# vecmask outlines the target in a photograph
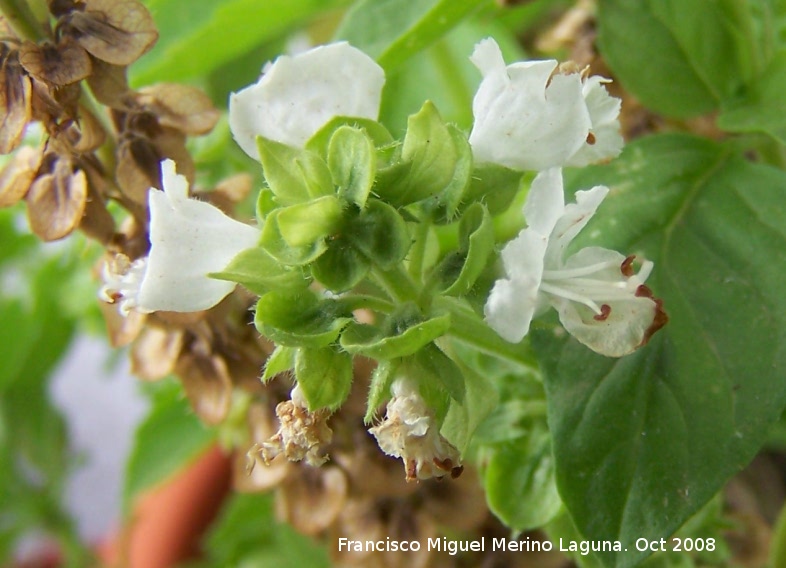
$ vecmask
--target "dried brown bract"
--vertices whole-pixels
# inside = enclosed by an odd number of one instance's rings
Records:
[[[182,329],[169,329],[165,327],[154,325],[146,325],[134,342],[131,351],[131,372],[142,379],[148,381],[154,381],[162,379],[172,374],[183,349],[184,333]]]
[[[34,180],[42,158],[41,150],[27,146],[20,148],[0,172],[0,207],[6,207],[14,205],[25,196]]]
[[[331,466],[318,469],[296,468],[295,473],[284,480],[276,494],[276,513],[278,518],[293,525],[299,531],[308,535],[317,535],[327,530],[340,514],[345,505],[349,489],[345,475],[339,468]]]
[[[75,41],[67,37],[58,44],[47,42],[38,45],[27,40],[20,49],[19,59],[23,67],[30,75],[43,82],[53,86],[63,86],[78,82],[90,75],[92,68],[90,57]]]
[[[117,180],[122,191],[137,203],[146,204],[147,192],[150,187],[160,187],[160,161],[167,158],[174,160],[178,165],[178,172],[193,182],[195,171],[193,161],[185,146],[186,136],[203,134],[212,129],[219,115],[205,95],[193,88],[165,85],[130,95],[124,98],[123,108],[112,109],[112,118],[119,135],[117,150]]]
[[[59,17],[57,28],[58,35],[70,36],[93,57],[114,65],[129,65],[151,48],[158,38],[155,23],[147,9],[137,0],[52,0],[50,4],[50,10],[54,16]]]
[[[0,153],[7,154],[17,147],[21,141],[26,126],[32,115],[32,82],[19,61],[19,51],[3,41],[0,46]]]
[[[180,356],[174,370],[181,380],[185,392],[194,410],[201,419],[208,424],[218,424],[223,422],[229,412],[231,406],[233,386],[225,362],[221,357],[214,354],[203,354],[193,349],[187,349]]]
[[[188,135],[200,135],[208,133],[215,125],[220,117],[220,113],[213,105],[208,96],[198,89],[184,85],[168,83],[163,83],[141,89],[136,96],[136,103],[156,116],[159,124],[163,127],[172,128]]]
[[[27,195],[28,214],[31,230],[44,241],[58,240],[68,235],[80,224],[85,209],[88,190],[87,178],[84,171],[68,158],[51,153],[44,156],[40,170]]]

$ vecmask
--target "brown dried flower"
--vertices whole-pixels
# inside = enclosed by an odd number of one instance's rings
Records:
[[[292,391],[290,400],[279,403],[275,409],[280,422],[280,426],[276,434],[266,441],[260,444],[256,444],[249,452],[249,457],[258,454],[265,464],[269,464],[277,455],[284,454],[289,461],[300,461],[305,459],[306,463],[317,468],[328,460],[327,456],[321,454],[322,450],[332,439],[332,431],[326,423],[330,413],[326,410],[309,411],[299,386],[295,386]]]
[[[137,0],[51,0],[50,10],[54,16],[59,17],[57,28],[58,34],[71,37],[93,57],[115,65],[129,65],[151,48],[158,38],[155,23],[147,9]]]
[[[376,438],[380,447],[386,454],[400,458],[404,461],[407,481],[428,479],[434,477],[441,478],[448,474],[454,478],[459,476],[463,470],[458,450],[439,433],[433,414],[412,384],[404,379],[397,379],[391,388],[393,397],[388,404],[386,417],[383,422],[369,430]]]
[[[19,61],[19,52],[4,42],[0,42],[0,153],[7,154],[17,147],[21,140],[26,126],[32,115],[32,82]]]

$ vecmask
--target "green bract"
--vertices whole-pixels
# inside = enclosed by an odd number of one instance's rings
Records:
[[[381,198],[394,205],[401,206],[424,200],[443,192],[450,197],[446,199],[450,208],[454,209],[470,179],[471,167],[471,153],[465,135],[450,125],[445,124],[433,104],[427,101],[418,113],[410,116],[399,159],[394,161],[392,165],[379,171],[375,190]]]
[[[353,377],[352,356],[330,347],[318,348],[302,348],[297,351],[294,364],[295,376],[307,401],[310,410],[325,408],[334,410],[341,406],[349,393]]]
[[[326,347],[336,340],[340,332],[352,319],[351,314],[341,301],[333,299],[322,299],[310,289],[298,292],[271,292],[261,297],[256,307],[255,324],[262,334],[279,344],[290,347],[306,347],[319,348]]]

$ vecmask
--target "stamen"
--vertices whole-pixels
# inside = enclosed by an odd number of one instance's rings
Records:
[[[621,264],[620,269],[623,276],[630,277],[634,275],[634,271],[632,265],[636,255],[629,255]]]
[[[541,291],[570,300],[580,303],[588,307],[597,314],[602,314],[601,310],[597,304],[588,298],[579,294],[574,293],[559,287],[551,285],[545,282],[542,282],[540,287]]]
[[[607,320],[611,312],[611,306],[607,304],[603,304],[601,307],[601,314],[593,316],[593,319],[597,321],[603,321]]]
[[[593,145],[596,143],[596,139],[595,135],[591,132],[587,133],[586,142],[589,145]]]
[[[615,266],[616,263],[612,261],[607,261],[572,269],[550,270],[543,270],[543,278],[550,280],[572,279],[581,276],[589,275],[600,271],[607,268]]]

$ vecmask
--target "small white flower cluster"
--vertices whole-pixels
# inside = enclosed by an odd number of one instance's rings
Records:
[[[386,416],[383,422],[369,430],[376,438],[379,446],[386,454],[403,459],[407,481],[441,478],[447,475],[457,478],[463,471],[458,450],[440,434],[434,415],[411,382],[404,379],[398,379],[392,384],[391,391],[393,396],[387,406]]]

